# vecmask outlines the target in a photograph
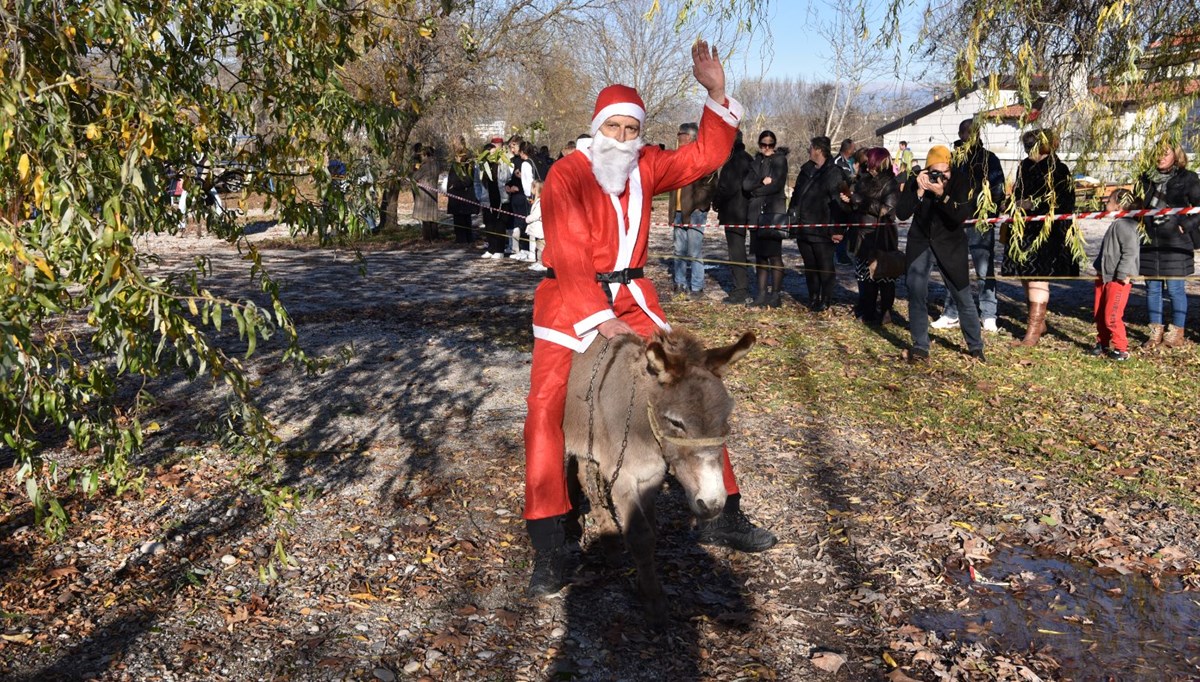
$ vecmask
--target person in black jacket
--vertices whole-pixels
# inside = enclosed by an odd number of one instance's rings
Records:
[[[833,208],[843,190],[850,191],[844,173],[831,160],[830,140],[827,136],[813,137],[809,148],[810,160],[802,166],[797,176],[788,210],[792,224],[797,225],[797,245],[804,263],[804,272],[809,295],[809,307],[816,312],[824,311],[832,301],[836,277],[834,266],[835,244],[843,239],[844,229],[823,226],[815,228],[811,225],[832,223]]]
[[[1050,290],[1049,277],[1072,277],[1080,275],[1080,263],[1072,253],[1069,243],[1072,220],[1053,221],[1045,238],[1040,234],[1046,229],[1044,221],[1025,223],[1020,240],[1009,237],[1002,267],[1002,275],[1020,277],[1027,296],[1029,308],[1026,334],[1022,340],[1013,341],[1014,345],[1035,346],[1047,329],[1046,320]],[[1013,188],[1013,198],[1019,208],[1028,215],[1067,214],[1075,211],[1074,183],[1069,169],[1055,154],[1055,137],[1051,131],[1033,130],[1022,135],[1022,142],[1028,155],[1019,165]]]
[[[452,162],[449,169],[447,185],[447,211],[452,217],[454,224],[455,243],[469,245],[473,243],[473,235],[472,224],[473,216],[479,212],[479,207],[475,201],[474,180],[474,163],[465,139],[460,135],[454,142],[452,152]]]
[[[952,172],[969,175],[972,198],[974,202],[973,217],[992,218],[998,215],[997,207],[1005,196],[1005,178],[1002,166],[997,156],[983,146],[978,125],[974,119],[964,119],[959,126],[959,138],[954,145]],[[995,277],[995,259],[996,227],[994,223],[977,222],[966,226],[971,263],[974,268],[978,285],[979,312],[985,332],[997,332],[997,283]],[[952,328],[958,326],[958,313],[956,304],[948,292],[944,302],[942,316],[930,325],[937,329]],[[992,206],[991,210],[981,214],[981,207]]]
[[[1150,337],[1144,346],[1147,350],[1158,346],[1175,347],[1183,345],[1188,303],[1184,278],[1194,273],[1194,249],[1200,246],[1200,216],[1164,216],[1143,220],[1148,241],[1141,246],[1140,273],[1146,278],[1148,311],[1150,320]],[[1138,188],[1144,196],[1144,208],[1200,206],[1200,179],[1194,171],[1187,170],[1187,154],[1179,145],[1165,144],[1160,149],[1156,166],[1139,179]],[[1172,324],[1163,332],[1163,290],[1164,286],[1171,300]]]
[[[895,296],[895,279],[872,276],[871,263],[879,253],[898,250],[898,233],[895,223],[895,211],[899,201],[900,189],[894,173],[891,155],[884,147],[865,149],[865,158],[860,168],[860,176],[851,193],[841,197],[850,214],[850,220],[865,226],[851,228],[847,235],[848,251],[852,255],[859,289],[858,301],[854,316],[869,324],[889,323]]]
[[[925,167],[906,187],[900,197],[895,216],[900,220],[912,219],[906,250],[910,330],[913,346],[906,356],[909,362],[928,361],[929,350],[928,282],[933,267],[936,262],[948,289],[952,291],[959,308],[960,327],[972,357],[984,361],[981,326],[977,310],[971,298],[967,256],[967,237],[963,228],[971,210],[969,177],[951,174],[951,152],[946,146],[936,145],[929,152]]]
[[[747,303],[750,297],[748,277],[750,271],[746,250],[748,195],[743,189],[743,182],[749,170],[752,158],[747,152],[739,129],[730,157],[720,169],[713,201],[713,205],[717,212],[719,223],[724,226],[728,246],[732,287],[724,302],[728,304]]]
[[[510,207],[504,188],[511,173],[511,166],[507,161],[503,148],[504,142],[499,136],[491,138],[490,143],[483,148],[477,160],[479,179],[486,192],[487,204],[483,209],[484,234],[487,242],[487,248],[481,257],[498,259],[503,258],[508,239],[508,232],[511,221],[506,214]]]
[[[743,190],[748,194],[747,217],[749,222],[758,226],[752,237],[752,249],[756,258],[758,287],[758,294],[751,305],[758,307],[779,307],[782,303],[781,292],[784,273],[782,255],[782,235],[768,226],[777,226],[786,222],[784,192],[788,170],[786,151],[776,149],[777,138],[771,130],[763,130],[758,139],[759,153],[755,156],[743,181]],[[768,272],[773,283],[768,288]]]

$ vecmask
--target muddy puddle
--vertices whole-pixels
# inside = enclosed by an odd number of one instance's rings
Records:
[[[1140,575],[1101,574],[1088,565],[1040,555],[1030,547],[997,547],[990,564],[981,564],[974,578],[968,569],[953,572],[953,577],[969,587],[972,597],[967,610],[950,613],[921,612],[913,616],[914,625],[963,641],[981,641],[998,650],[1046,651],[1061,663],[1060,677],[1065,680],[1200,680],[1200,593],[1184,591],[1180,580],[1164,576],[1157,588]]]

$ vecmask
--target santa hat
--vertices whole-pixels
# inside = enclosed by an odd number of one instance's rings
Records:
[[[638,120],[639,124],[644,124],[645,118],[645,112],[644,103],[634,88],[623,85],[615,84],[605,88],[598,94],[591,126],[591,135],[598,134],[601,125],[610,117],[620,115],[633,117]]]

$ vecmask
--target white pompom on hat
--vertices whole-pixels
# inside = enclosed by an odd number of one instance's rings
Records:
[[[645,121],[645,110],[643,101],[635,89],[626,85],[614,84],[603,89],[598,95],[591,125],[591,133],[594,137],[599,131],[601,125],[610,117],[620,115],[633,117],[642,125]]]

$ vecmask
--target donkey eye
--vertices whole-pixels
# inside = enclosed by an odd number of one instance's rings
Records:
[[[683,422],[675,418],[667,417],[667,420],[670,425],[682,431],[686,431],[685,427]]]

